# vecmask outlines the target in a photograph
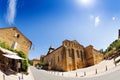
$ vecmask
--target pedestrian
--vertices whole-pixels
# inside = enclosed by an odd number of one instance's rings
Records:
[[[17,72],[20,72],[21,66],[20,60],[19,62],[18,60],[17,67]]]

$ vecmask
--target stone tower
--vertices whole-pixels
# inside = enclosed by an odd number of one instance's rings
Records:
[[[120,28],[118,31],[118,40],[120,40]]]

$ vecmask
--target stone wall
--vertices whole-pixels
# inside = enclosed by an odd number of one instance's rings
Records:
[[[86,57],[87,65],[90,66],[98,63],[102,61],[103,60],[103,56],[102,53],[101,53],[98,51],[94,49],[92,45],[90,45],[86,47],[85,50]]]
[[[103,60],[103,55],[98,51],[94,49],[93,50],[93,54],[94,60],[94,64],[97,64]]]
[[[36,66],[36,64],[40,63],[40,60],[38,59],[33,59],[32,62],[33,62],[33,66]]]
[[[14,44],[15,46],[16,44],[16,48],[18,51],[22,51],[27,54],[25,55],[29,55],[28,54],[32,44],[30,40],[29,40],[19,31],[18,30],[18,29],[14,27],[9,27],[11,28],[1,28],[0,31],[0,42],[5,42],[9,47],[13,48],[14,47],[15,48]]]
[[[74,70],[88,66],[96,64],[100,62],[101,60],[102,62],[102,57],[103,57],[101,53],[98,51],[92,48],[94,47],[92,46],[91,45],[85,48],[81,45],[75,40],[73,41],[65,40],[60,47],[50,53],[47,54],[44,58],[44,62],[48,63],[50,68],[51,69],[65,71],[69,71]]]
[[[76,41],[70,41],[66,40],[64,41],[63,42],[64,47],[65,45],[66,51],[65,49],[66,53],[66,58],[67,64],[66,62],[67,66],[67,71],[69,71],[84,67],[85,65],[85,58],[81,56],[84,56],[84,49],[82,45],[81,45]]]
[[[64,64],[63,66],[64,62],[62,61],[63,59],[63,55],[61,55],[63,50],[63,47],[59,47],[59,48],[49,54],[44,57],[44,62],[46,62],[49,66],[50,69],[58,70],[62,71],[63,69]],[[58,64],[59,64],[59,65],[58,66]]]

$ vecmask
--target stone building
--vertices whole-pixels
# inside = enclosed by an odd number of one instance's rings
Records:
[[[9,27],[7,28],[0,28],[0,43],[5,43],[5,45],[6,45],[10,48],[15,50],[24,52],[28,58],[28,54],[32,44],[32,42],[26,37],[15,27]],[[11,51],[0,46],[0,67],[1,67],[0,69],[4,71],[6,65],[8,69],[8,67],[11,69],[16,71],[17,66],[17,62],[20,62],[18,61],[24,58],[21,58],[21,57],[17,55],[17,53]]]
[[[36,66],[39,62],[40,64],[40,59],[35,58],[32,60],[33,66]]]
[[[56,49],[55,49],[52,47],[50,47],[48,52],[47,55],[42,57],[42,60],[49,65],[48,68],[53,70],[66,71],[76,70],[77,69],[82,68],[96,64],[100,62],[101,60],[102,62],[103,56],[99,51],[98,51],[93,48],[93,46],[91,46],[91,45],[85,48],[86,47],[84,47],[75,40],[73,41],[72,41],[67,40],[63,41],[62,45]]]
[[[28,54],[32,44],[32,42],[26,37],[15,27],[9,27],[7,28],[0,28],[0,42],[4,42],[10,47],[19,51],[23,51],[27,56]]]
[[[44,59],[45,55],[41,55],[40,57],[40,61],[43,62],[44,62]]]
[[[98,63],[102,61],[103,57],[102,53],[101,53],[95,49],[94,49],[92,45],[90,45],[85,48],[84,49],[86,57],[85,57],[87,62],[87,66],[91,66]]]

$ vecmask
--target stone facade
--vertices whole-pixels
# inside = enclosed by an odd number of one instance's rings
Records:
[[[40,59],[35,58],[35,59],[32,60],[33,66],[36,66],[36,64],[40,63]]]
[[[94,49],[92,45],[87,46],[84,50],[85,50],[87,64],[89,66],[99,63],[103,58],[102,52],[101,54],[99,51],[98,51]]]
[[[92,48],[94,47],[90,46],[89,46],[85,48],[81,45],[75,40],[73,41],[72,41],[67,40],[63,41],[62,45],[56,49],[54,49],[50,47],[47,55],[43,57],[42,56],[42,60],[49,65],[49,69],[63,71],[68,71],[75,70],[81,68],[82,68],[96,64],[100,62],[101,60],[102,62],[103,56],[99,51],[98,51]]]
[[[23,51],[28,57],[28,54],[32,44],[32,42],[27,38],[15,27],[9,27],[7,28],[0,28],[0,42],[4,42],[10,47],[19,51]]]

